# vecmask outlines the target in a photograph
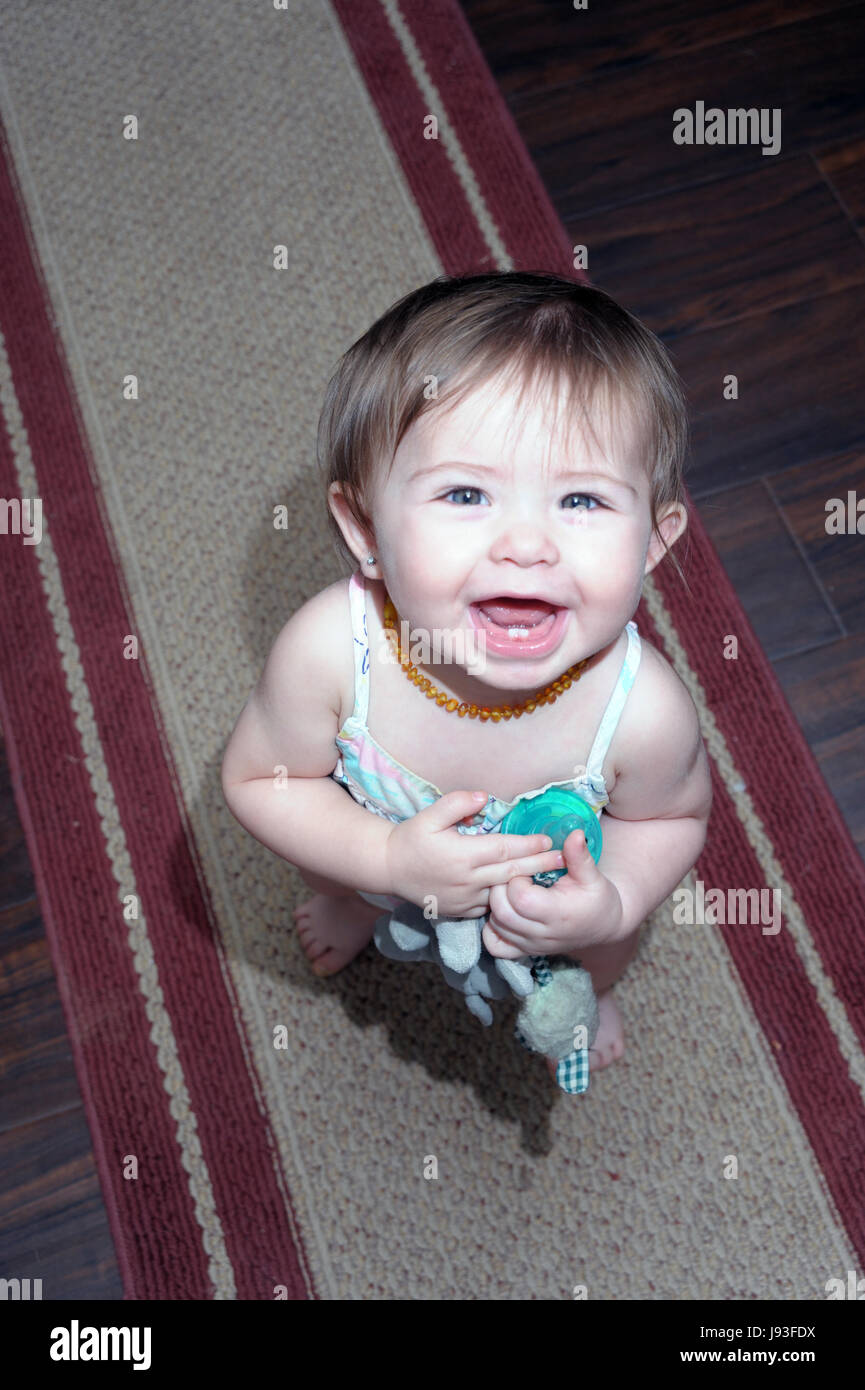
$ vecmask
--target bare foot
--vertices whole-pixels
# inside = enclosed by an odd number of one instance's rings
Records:
[[[293,914],[303,948],[312,966],[313,973],[320,977],[327,977],[341,970],[360,953],[372,938],[375,920],[382,914],[382,909],[365,901],[356,894],[334,897],[318,894],[295,910]]]
[[[601,1070],[620,1058],[624,1052],[624,1039],[622,1019],[611,989],[598,996],[599,1026],[595,1041],[590,1051],[590,1073]],[[547,1057],[547,1065],[553,1079],[555,1079],[557,1064],[556,1060]]]

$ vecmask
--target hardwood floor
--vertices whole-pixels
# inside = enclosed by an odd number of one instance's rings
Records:
[[[13,796],[5,743],[0,740],[0,1096],[0,1278],[42,1279],[42,1299],[122,1299],[123,1293],[67,1031],[24,838]]]
[[[564,0],[463,0],[466,16],[572,241],[588,246],[590,276],[665,339],[685,380],[692,406],[694,466],[687,481],[694,500],[863,855],[865,844],[865,536],[826,534],[825,501],[852,491],[865,498],[865,419],[861,405],[865,310],[865,85],[862,81],[865,8],[860,4],[759,0],[696,7],[692,0],[625,0],[576,10]],[[35,889],[4,755],[0,760],[0,1070],[3,1099],[0,1115],[0,1277],[43,1278],[43,1298],[120,1299],[122,1290]],[[781,108],[782,138],[780,153],[764,157],[757,146],[678,146],[672,140],[672,112],[699,102],[720,107]],[[732,372],[739,380],[738,400],[723,400],[722,379]]]

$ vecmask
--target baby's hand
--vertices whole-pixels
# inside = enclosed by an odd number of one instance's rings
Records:
[[[549,847],[550,838],[540,835],[488,834],[460,835],[455,827],[482,809],[469,790],[449,792],[414,816],[395,825],[387,841],[386,857],[391,893],[423,907],[431,897],[434,916],[449,918],[482,918],[488,910],[491,884],[502,887],[517,875],[528,876],[560,866],[559,855]]]
[[[567,873],[549,887],[534,884],[529,877],[514,877],[504,886],[496,884],[489,890],[490,918],[483,932],[483,944],[493,956],[512,959],[525,955],[572,955],[583,949],[615,940],[622,922],[623,908],[617,888],[601,872],[590,854],[582,831],[574,830],[564,842],[563,851]]]

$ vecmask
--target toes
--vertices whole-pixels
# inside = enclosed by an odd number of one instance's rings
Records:
[[[328,952],[328,947],[315,938],[310,936],[308,932],[305,935],[300,933],[302,947],[304,952],[311,964],[317,961]]]
[[[318,976],[323,977],[337,973],[346,963],[345,958],[332,948],[324,951],[316,958],[313,967],[313,973]]]
[[[590,1049],[590,1066],[597,1071],[602,1070],[624,1056],[624,1041],[616,1040],[597,1049]]]

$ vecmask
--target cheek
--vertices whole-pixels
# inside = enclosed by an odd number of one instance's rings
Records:
[[[619,576],[624,571],[629,571],[637,558],[636,541],[629,531],[620,527],[598,525],[594,526],[584,523],[576,523],[576,535],[572,537],[569,548],[572,559],[584,572],[598,573],[615,571]]]
[[[600,603],[626,604],[637,601],[641,590],[643,571],[642,554],[637,537],[626,533],[609,531],[606,535],[598,531],[590,536],[586,535],[584,544],[580,547],[577,568],[581,587],[586,595],[590,595]]]

